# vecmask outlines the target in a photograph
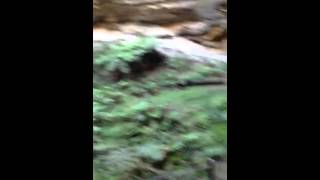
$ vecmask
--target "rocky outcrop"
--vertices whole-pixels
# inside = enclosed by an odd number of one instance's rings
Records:
[[[105,17],[105,22],[116,21],[117,23],[126,22],[142,22],[146,23],[159,24],[170,23],[189,20],[197,20],[198,17],[194,10],[197,4],[197,0],[94,0],[94,16]]]
[[[146,36],[155,36],[160,37],[165,36],[169,37],[176,36],[182,36],[202,45],[214,48],[221,48],[222,43],[227,38],[227,17],[226,12],[227,0],[94,0],[94,23],[98,23],[100,22],[103,28],[120,31],[129,34],[138,34]],[[158,24],[166,25],[171,24],[176,22],[183,23],[175,33],[172,33],[163,28],[159,28]],[[132,25],[122,25],[129,21]]]
[[[200,19],[205,20],[213,24],[216,22],[221,21],[221,19],[225,19],[227,0],[93,0],[94,10],[94,16],[102,16],[106,17],[106,21],[110,21],[111,19],[115,19],[119,22],[132,21],[148,22],[158,24],[169,23],[181,21],[196,20]]]
[[[215,61],[226,62],[226,56],[214,53],[207,49],[222,49],[226,52],[227,42],[226,6],[227,0],[94,0],[94,15],[96,21],[104,21],[109,31],[108,36],[100,36],[100,34],[94,33],[94,39],[98,39],[109,42],[119,39],[133,39],[137,36],[151,36],[160,38],[157,49],[160,52],[169,57],[180,56],[192,57],[193,60],[202,61]],[[171,24],[180,24],[173,29],[167,27]]]
[[[94,0],[94,16],[104,17],[107,22],[111,21],[124,22],[129,22],[127,21],[136,22],[143,22],[147,23],[160,24],[202,19],[207,21],[213,24],[217,22],[219,23],[224,16],[223,12],[219,11],[220,7],[226,6],[227,0]]]

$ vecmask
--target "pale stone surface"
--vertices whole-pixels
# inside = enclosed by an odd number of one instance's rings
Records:
[[[223,54],[218,54],[214,52],[209,50],[209,49],[191,41],[184,38],[178,37],[176,37],[172,39],[160,39],[156,47],[156,50],[162,54],[168,57],[183,57],[189,60],[197,61],[199,62],[220,63],[227,63],[227,55]]]
[[[121,40],[130,40],[138,38],[136,37],[138,36],[123,33],[118,31],[109,31],[101,29],[97,29],[99,30],[94,30],[93,37],[93,41],[111,42],[113,42]]]
[[[183,35],[188,35],[195,36],[202,35],[209,31],[210,27],[207,23],[203,22],[192,22],[194,23],[190,23],[183,25],[182,26],[179,31],[178,34]]]
[[[212,49],[203,46],[185,38],[181,37],[173,37],[171,38],[162,38],[158,39],[155,50],[162,54],[168,58],[180,57],[189,60],[200,62],[223,63],[227,63],[227,56],[225,52]],[[94,30],[93,40],[96,41],[108,42],[111,43],[116,41],[123,40],[129,41],[138,38],[137,35],[116,31]]]
[[[131,24],[127,24],[119,25],[119,27],[120,31],[124,33],[131,34],[147,36],[160,37],[171,37],[175,36],[175,32],[163,27],[154,25],[140,25],[129,23]]]

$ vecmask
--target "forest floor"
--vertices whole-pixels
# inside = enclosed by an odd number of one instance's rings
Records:
[[[196,141],[195,146],[198,142],[200,148],[197,152],[202,153],[203,147],[213,151],[217,149],[211,149],[215,143],[220,144],[221,142],[225,143],[226,139],[226,108],[221,111],[217,108],[221,99],[224,100],[227,95],[227,85],[222,86],[211,86],[193,87],[182,89],[161,90],[157,95],[149,96],[149,100],[155,104],[166,104],[177,108],[179,113],[184,112],[184,109],[189,111],[189,109],[195,107],[200,110],[192,116],[182,118],[184,121],[180,124],[186,127],[188,122],[193,123],[193,121],[204,114],[214,118],[213,119],[217,118],[222,121],[216,124],[209,124],[209,130],[199,130],[191,125],[187,128],[193,129],[195,133],[185,134],[193,138],[194,134],[208,134],[208,137],[216,137],[209,140],[208,144],[200,144],[205,140]],[[103,28],[93,28],[93,41],[102,41],[112,39],[118,36],[122,36],[125,32],[118,30],[110,30]],[[216,171],[217,180],[227,180],[227,161],[217,162]],[[181,24],[171,24],[173,25],[164,26],[163,28],[174,34],[181,28]],[[143,79],[148,81],[161,82],[157,78],[156,73],[152,73]],[[216,48],[206,48],[209,50],[218,54],[225,54],[227,49]],[[111,125],[115,126],[115,124],[111,123],[106,126],[98,126],[102,131],[109,132],[105,136],[109,135]],[[136,101],[144,101],[146,98],[136,98],[135,101],[128,101],[129,107],[136,105]],[[183,73],[186,77],[189,73],[191,77],[193,74],[190,70],[183,71]],[[204,154],[199,154],[199,158],[195,159],[196,163],[200,159],[207,156]],[[151,123],[150,126],[160,127],[160,124]],[[162,131],[163,135],[170,134],[171,131]],[[150,138],[149,141],[153,140],[158,144],[157,138]],[[181,76],[182,73],[175,72],[174,76]],[[182,150],[177,152],[183,154],[187,153]],[[178,167],[183,169],[185,165],[180,165]],[[173,170],[171,166],[168,166],[168,170]],[[161,72],[165,72],[166,69],[161,69]],[[174,164],[173,160],[169,160],[170,163]],[[164,31],[159,30],[160,35]],[[94,179],[101,180],[95,176]],[[210,130],[217,130],[214,133]],[[119,128],[123,128],[119,124]],[[167,70],[169,75],[170,71]],[[130,142],[127,138],[126,141]],[[134,118],[131,123],[134,122]],[[209,120],[205,118],[204,120]],[[175,158],[175,156],[170,158]],[[146,136],[145,138],[150,137]]]

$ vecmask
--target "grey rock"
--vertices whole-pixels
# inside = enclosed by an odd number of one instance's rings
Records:
[[[202,35],[209,31],[210,27],[207,23],[203,22],[194,22],[192,23],[188,23],[190,24],[183,25],[180,31],[179,33],[178,31],[178,35],[184,35],[197,36]]]
[[[185,58],[189,60],[206,63],[212,63],[217,64],[221,63],[226,64],[227,62],[227,55],[225,54],[218,54],[214,52],[209,49],[191,41],[184,38],[174,37],[176,38],[168,39],[160,39],[159,42],[156,47],[156,50],[162,54],[169,58],[173,58],[178,57]]]

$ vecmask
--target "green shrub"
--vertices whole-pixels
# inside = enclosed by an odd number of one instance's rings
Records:
[[[154,38],[147,37],[145,38],[138,38],[134,40],[127,42],[127,41],[115,43],[110,45],[102,45],[99,49],[94,52],[94,68],[96,72],[105,72],[106,76],[116,72],[123,74],[130,74],[130,63],[135,62],[140,60],[141,55],[149,51],[153,48],[156,42]]]
[[[190,79],[200,79],[217,76],[216,67],[209,65],[186,65],[182,60],[168,61],[166,67],[153,73],[135,80],[125,79],[111,83],[95,81],[93,91],[93,118],[94,162],[95,180],[150,179],[155,176],[162,176],[171,179],[200,179],[206,176],[204,169],[207,157],[224,156],[226,152],[227,138],[226,134],[227,110],[226,88],[200,87],[180,90],[164,89],[163,84]],[[145,38],[143,47],[134,43],[113,46],[107,51],[116,53],[112,55],[104,53],[96,56],[98,61],[95,65],[103,66],[108,73],[115,69],[108,69],[111,61],[115,61],[116,67],[120,69],[120,61],[126,63],[135,61],[137,56],[153,43]],[[118,55],[125,51],[129,49],[132,54]],[[225,74],[225,69],[220,71]]]

